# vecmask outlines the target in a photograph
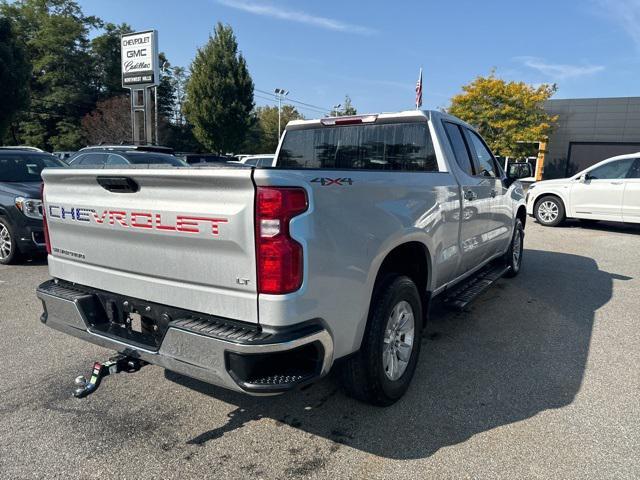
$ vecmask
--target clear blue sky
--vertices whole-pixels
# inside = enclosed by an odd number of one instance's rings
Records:
[[[221,21],[233,27],[257,89],[271,92],[276,86],[289,89],[291,98],[329,108],[349,94],[360,112],[392,111],[412,108],[419,66],[424,66],[424,108],[434,108],[447,105],[452,95],[479,74],[486,74],[495,66],[500,77],[532,83],[554,82],[559,85],[558,98],[640,96],[640,0],[543,0],[524,2],[505,0],[482,2],[476,0],[391,2],[378,0],[305,2],[289,0],[108,0],[79,0],[84,11],[115,23],[127,22],[138,30],[155,28],[159,31],[160,49],[164,51],[173,65],[189,66],[198,47],[206,42],[216,22]],[[255,98],[258,104],[271,103],[268,99]],[[308,117],[318,116],[311,111],[301,110]]]

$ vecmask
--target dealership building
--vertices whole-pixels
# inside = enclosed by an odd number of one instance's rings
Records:
[[[569,99],[550,100],[545,103],[545,109],[549,114],[558,116],[557,124],[547,144],[545,157],[543,179],[566,177],[600,161],[613,156],[630,153],[640,152],[640,97],[617,98]]]

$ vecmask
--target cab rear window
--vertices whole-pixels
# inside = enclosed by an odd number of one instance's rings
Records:
[[[276,165],[280,168],[381,170],[392,171],[439,171],[432,141],[427,123],[399,123],[397,124],[333,126],[321,126],[314,128],[286,131]]]

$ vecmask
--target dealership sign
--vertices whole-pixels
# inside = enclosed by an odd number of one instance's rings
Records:
[[[122,86],[125,88],[142,88],[146,86],[153,86],[158,85],[159,81],[158,48],[158,40],[157,31],[153,30],[122,35],[121,41]]]

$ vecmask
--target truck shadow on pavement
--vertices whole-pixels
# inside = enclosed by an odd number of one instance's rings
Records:
[[[572,403],[580,389],[587,360],[595,312],[611,299],[613,280],[626,280],[630,278],[602,271],[593,259],[580,256],[527,249],[522,273],[514,280],[503,279],[476,301],[467,312],[451,313],[435,303],[424,335],[420,362],[410,390],[401,401],[387,409],[371,407],[346,397],[340,390],[336,378],[330,377],[308,388],[279,397],[249,397],[205,384],[170,372],[165,373],[168,379],[236,406],[225,425],[211,425],[186,443],[199,445],[214,441],[228,432],[241,428],[249,422],[266,418],[336,442],[335,451],[342,444],[383,457],[395,459],[412,459],[428,457],[444,447],[461,443],[479,433],[526,419],[546,410],[562,408]]]
[[[585,230],[589,230],[607,232],[613,232],[622,234],[639,235],[640,233],[640,224],[635,224],[618,222],[598,221],[582,221],[574,219],[569,219],[564,222],[555,228],[573,229],[577,228],[581,228]]]

